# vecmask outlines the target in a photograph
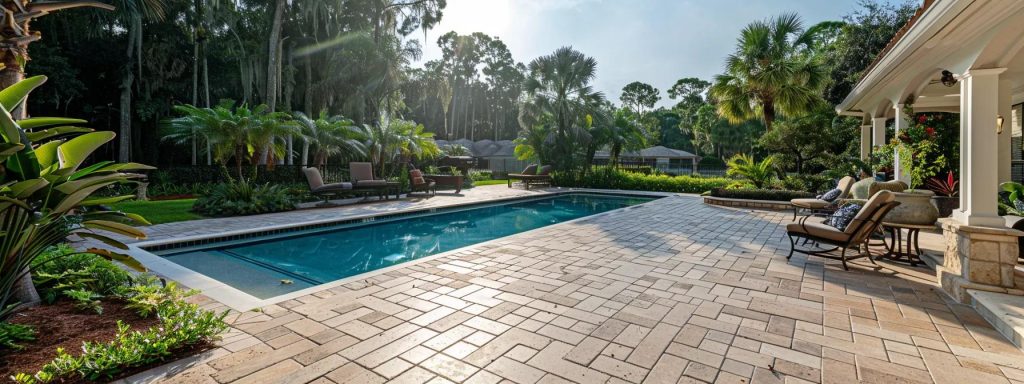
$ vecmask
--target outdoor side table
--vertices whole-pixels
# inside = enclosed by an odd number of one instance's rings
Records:
[[[396,181],[388,181],[385,190],[384,195],[385,199],[390,199],[391,192],[394,192],[396,199],[400,199],[401,191],[402,193],[401,183]]]
[[[934,229],[935,225],[904,224],[902,223],[885,222],[881,223],[885,231],[889,231],[890,240],[884,243],[887,249],[887,253],[875,258],[879,259],[886,257],[892,260],[901,261],[905,256],[912,266],[917,266],[917,264],[922,262],[920,258],[922,253],[919,244],[919,234],[922,229]],[[903,230],[907,231],[905,248],[904,245]]]

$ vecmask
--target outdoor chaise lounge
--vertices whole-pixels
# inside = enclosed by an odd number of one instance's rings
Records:
[[[839,180],[836,188],[839,192],[838,196],[833,196],[829,199],[824,199],[819,196],[819,198],[808,198],[792,199],[791,203],[793,207],[793,220],[797,219],[798,212],[802,209],[808,211],[812,214],[817,213],[834,211],[839,202],[847,198],[850,194],[852,186],[856,181],[853,177],[847,176]]]
[[[317,168],[313,167],[303,167],[302,171],[307,181],[311,194],[324,199],[321,205],[327,205],[331,196],[337,196],[352,193],[353,188],[353,184],[348,182],[344,182],[325,184],[321,174]]]
[[[374,177],[372,164],[368,162],[350,162],[350,175],[353,185],[353,190],[359,192],[366,194],[371,193],[375,193],[380,197],[387,193],[388,185],[387,181],[382,179],[378,179]]]
[[[436,184],[434,180],[424,177],[422,172],[418,169],[413,169],[409,171],[411,193],[416,192],[423,192],[427,194],[436,194]]]
[[[900,203],[895,200],[895,195],[888,191],[880,191],[871,197],[842,230],[822,222],[810,222],[807,216],[797,223],[791,223],[787,225],[787,232],[791,242],[791,251],[787,257],[787,261],[795,252],[837,260],[841,260],[844,269],[848,270],[847,261],[866,257],[874,265],[868,246],[869,236],[878,229],[886,215]],[[813,242],[817,245],[830,245],[834,248],[812,249],[803,249],[797,248],[797,239],[805,239]],[[849,248],[858,248],[859,255],[847,257],[846,253]],[[841,248],[841,253],[837,257],[832,252]]]
[[[530,189],[531,184],[538,185],[551,185],[551,179],[550,173],[551,169],[551,165],[545,165],[538,168],[537,164],[531,164],[524,169],[521,174],[508,174],[508,187],[511,188],[514,180],[518,180],[522,181],[526,189]]]

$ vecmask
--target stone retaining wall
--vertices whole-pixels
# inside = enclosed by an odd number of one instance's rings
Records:
[[[740,208],[764,209],[773,210],[792,210],[792,205],[788,202],[779,201],[759,200],[739,199],[708,196],[703,196],[703,200],[705,204],[722,206]]]

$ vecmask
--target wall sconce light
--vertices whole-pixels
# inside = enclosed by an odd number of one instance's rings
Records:
[[[947,70],[942,70],[942,76],[940,80],[942,84],[948,87],[952,87],[956,85],[959,81],[954,77],[953,73]]]
[[[996,124],[997,125],[996,130],[997,134],[1002,134],[1003,132],[1004,117],[1001,115],[997,115]]]

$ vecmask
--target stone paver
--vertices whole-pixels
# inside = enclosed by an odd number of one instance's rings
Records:
[[[704,205],[693,196],[673,196],[613,214],[553,226],[462,250],[453,254],[266,307],[260,312],[232,313],[233,329],[219,355],[165,379],[169,382],[266,382],[371,383],[375,382],[560,383],[686,383],[690,382],[783,383],[919,382],[958,383],[1023,383],[1024,354],[1003,338],[970,308],[949,301],[921,267],[913,277],[900,267],[873,269],[865,261],[852,263],[850,272],[830,261],[797,256],[787,262],[789,243],[783,233],[790,216],[784,212],[746,211]],[[210,301],[204,306],[223,310],[222,304]]]

